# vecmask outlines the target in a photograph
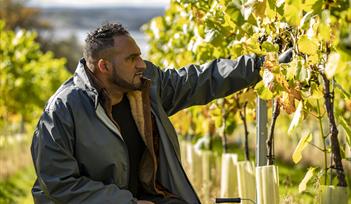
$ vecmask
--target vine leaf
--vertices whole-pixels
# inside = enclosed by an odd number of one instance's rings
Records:
[[[314,172],[316,168],[312,167],[311,166],[305,175],[303,179],[300,183],[299,186],[299,193],[301,193],[306,190],[307,184],[309,180],[313,177],[315,172]]]
[[[265,100],[269,100],[273,98],[273,93],[267,88],[265,86],[263,82],[264,81],[260,81],[260,82],[256,84],[255,89],[255,90],[261,99]]]
[[[312,134],[310,133],[306,135],[301,138],[292,156],[292,158],[294,162],[294,163],[298,163],[302,158],[302,152],[304,149],[308,144],[308,143],[312,141]]]
[[[300,22],[299,29],[301,29],[304,25],[308,23],[308,22],[311,18],[313,14],[313,13],[314,12],[310,11],[306,13],[303,17]]]
[[[254,13],[256,17],[264,18],[265,16],[266,4],[266,0],[262,0],[264,1],[257,1],[254,6]]]
[[[299,26],[302,16],[302,11],[301,6],[302,8],[301,2],[297,1],[290,0],[285,2],[284,11],[284,16],[287,22],[291,25],[297,27]]]
[[[303,35],[299,38],[298,43],[299,51],[303,53],[308,55],[312,55],[317,54],[318,48],[318,43],[315,41],[310,39],[305,35]]]
[[[274,81],[274,74],[267,69],[265,69],[263,73],[262,80],[263,78],[263,82],[265,86],[266,87],[268,88],[270,84]]]
[[[300,101],[296,110],[293,118],[291,123],[290,124],[288,131],[288,135],[291,135],[293,131],[299,124],[301,120],[302,113],[303,107],[303,103],[304,102]]]
[[[334,76],[336,69],[340,67],[340,55],[337,53],[331,53],[328,58],[328,61],[325,68],[325,73],[328,79],[330,79]]]
[[[322,9],[323,4],[323,0],[308,0],[304,1],[304,11],[309,11],[313,10],[314,13],[320,13]]]
[[[323,22],[321,22],[318,27],[318,35],[319,39],[321,39],[325,41],[330,41],[331,37],[331,29],[329,25]]]
[[[227,6],[225,10],[225,14],[229,15],[232,21],[236,23],[239,26],[243,25],[245,23],[245,19],[240,10],[241,5],[238,5],[233,2],[228,5]]]
[[[245,20],[246,21],[247,21],[251,14],[253,10],[253,6],[254,2],[252,2],[248,1],[248,2],[242,5],[241,8],[241,12]]]
[[[219,46],[221,45],[223,41],[222,38],[221,33],[218,33],[220,32],[214,29],[210,29],[212,30],[207,31],[205,38],[205,42],[211,43],[211,44],[215,46]]]
[[[338,116],[340,117],[338,118],[339,122],[344,129],[346,133],[346,139],[349,146],[351,147],[351,128],[350,126],[345,120],[342,116]]]
[[[270,43],[272,42],[264,41],[261,46],[263,50],[265,50],[267,52],[278,52],[279,50],[279,46],[276,44]]]

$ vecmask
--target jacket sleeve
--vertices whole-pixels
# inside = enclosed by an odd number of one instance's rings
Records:
[[[252,55],[248,55],[246,56],[241,56],[235,60],[225,59],[218,59],[203,65],[189,65],[178,70],[172,69],[167,69],[163,71],[159,70],[159,81],[160,91],[159,91],[163,107],[168,115],[172,115],[178,111],[193,105],[201,105],[206,104],[214,99],[224,97],[258,82],[260,80],[259,69],[264,59],[260,57],[256,57]]]
[[[87,177],[80,175],[79,166],[77,161],[74,156],[74,121],[68,107],[63,103],[56,100],[55,108],[45,110],[38,124],[34,134],[31,150],[36,172],[41,189],[49,199],[56,203],[128,203],[137,203],[130,191],[119,189],[115,184],[105,185],[101,182],[92,180]]]

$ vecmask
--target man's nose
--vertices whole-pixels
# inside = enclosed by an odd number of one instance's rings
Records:
[[[136,68],[141,70],[145,70],[146,69],[146,65],[144,61],[141,57],[140,58],[139,56],[136,64]]]

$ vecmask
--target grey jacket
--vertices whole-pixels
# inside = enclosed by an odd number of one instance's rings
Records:
[[[34,164],[37,176],[32,192],[35,203],[122,203],[134,203],[137,201],[127,189],[129,174],[128,151],[117,127],[110,119],[98,100],[99,96],[97,90],[93,87],[81,62],[80,62],[73,77],[64,83],[50,99],[45,108],[34,133],[31,149]],[[189,203],[200,203],[198,198],[181,165],[180,158],[180,150],[176,132],[168,117],[189,106],[205,104],[217,98],[223,97],[255,83],[260,79],[259,70],[261,59],[250,56],[242,56],[235,60],[219,59],[200,66],[191,65],[178,70],[172,69],[161,70],[151,63],[146,61],[147,68],[144,75],[151,80],[150,93],[151,112],[155,116],[156,124],[160,139],[159,144],[159,166],[157,170],[157,180],[172,193],[181,197]]]

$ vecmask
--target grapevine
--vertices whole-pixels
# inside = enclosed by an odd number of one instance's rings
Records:
[[[289,117],[291,120],[287,134],[297,136],[301,138],[293,156],[293,161],[297,163],[301,158],[301,153],[308,143],[321,149],[324,155],[324,165],[319,174],[332,177],[334,169],[338,180],[337,186],[347,186],[341,152],[346,145],[351,146],[351,108],[351,84],[347,81],[351,76],[351,13],[350,2],[345,0],[326,1],[318,0],[289,0],[281,1],[267,0],[257,1],[251,0],[245,1],[217,0],[200,1],[186,0],[174,0],[165,12],[165,16],[156,18],[143,28],[149,36],[151,48],[149,54],[150,59],[162,67],[179,67],[192,63],[204,63],[216,58],[225,58],[229,56],[233,59],[241,55],[252,54],[266,57],[261,72],[262,80],[252,90],[263,99],[269,101],[269,105],[273,110],[272,126],[268,142],[269,164],[273,163],[274,131],[275,121],[280,109],[282,117]],[[245,122],[243,115],[245,111],[253,113],[255,106],[255,94],[246,97],[244,92],[238,92],[226,98],[226,107],[215,106],[218,110],[212,109],[216,101],[204,107],[195,107],[194,109],[208,109],[212,112],[233,112],[233,116],[223,118],[223,115],[217,113],[218,121],[225,120],[225,124],[236,123],[238,118],[242,120],[247,136],[246,122],[252,123],[255,115]],[[302,137],[296,133],[295,129],[299,126],[303,127],[302,121],[317,117],[316,124],[321,127],[321,136],[324,147],[320,148],[310,141],[315,132]],[[294,50],[292,62],[279,65],[279,54],[290,48]],[[323,119],[328,120],[329,134],[324,135],[322,125]],[[326,140],[331,140],[331,149],[332,161],[327,161],[328,148]],[[306,176],[312,175],[317,177],[314,167]],[[224,122],[216,123],[216,127],[220,129]],[[341,127],[343,135],[338,134]],[[318,104],[324,102],[324,107]],[[210,120],[203,117],[201,120]],[[305,178],[303,182],[309,181]]]

